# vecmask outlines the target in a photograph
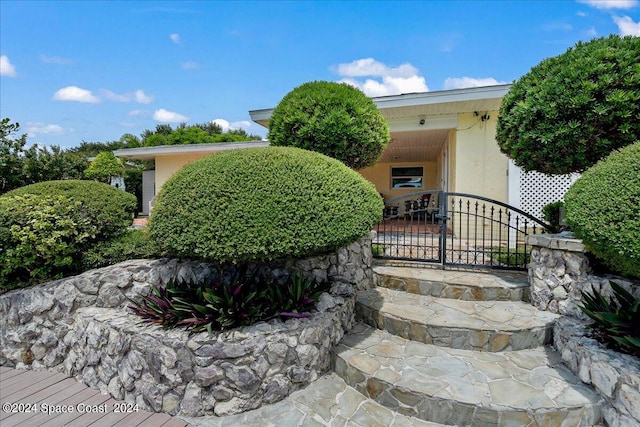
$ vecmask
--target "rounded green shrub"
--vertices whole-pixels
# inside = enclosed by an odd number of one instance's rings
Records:
[[[0,198],[0,292],[13,288],[41,282],[61,277],[66,273],[74,270],[81,252],[92,241],[95,226],[91,217],[84,212],[80,202],[61,195],[43,195],[25,194],[23,195],[5,195]]]
[[[157,199],[149,224],[149,234],[158,246],[172,256],[201,258],[220,261],[263,261],[312,255],[336,249],[352,242],[366,234],[381,220],[383,203],[374,186],[357,173],[338,161],[317,153],[290,147],[266,147],[224,151],[198,160],[182,168],[165,183]]]
[[[105,184],[92,181],[67,180],[42,182],[19,188],[0,196],[0,290],[42,282],[77,272],[81,267],[81,258],[93,244],[109,239],[131,224],[136,205],[135,196]]]
[[[565,195],[566,219],[575,235],[582,239],[589,250],[617,273],[640,278],[640,141],[611,154],[588,170],[573,184]]]
[[[606,38],[595,39],[589,42],[580,42],[561,55],[544,60],[513,84],[503,99],[497,125],[496,139],[502,151],[527,172],[534,170],[548,174],[564,174],[584,171],[614,150],[628,145],[640,139],[640,37],[621,37],[613,35]]]
[[[79,180],[58,180],[38,183],[22,187],[5,194],[6,195],[24,195],[28,194],[39,195],[59,195],[81,203],[81,209],[90,217],[95,228],[95,234],[97,239],[110,236],[131,225],[137,206],[137,200],[133,195],[106,184],[93,181]]]
[[[337,159],[354,169],[360,169],[375,164],[390,139],[389,129],[385,119],[371,99],[358,89],[350,85],[321,81],[316,81],[301,85],[287,94],[274,109],[269,124],[268,138],[272,146],[291,146],[318,152]]]

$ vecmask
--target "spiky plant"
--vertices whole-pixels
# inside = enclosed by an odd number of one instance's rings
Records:
[[[610,282],[614,296],[610,299],[605,298],[601,293],[594,290],[590,293],[582,291],[583,305],[579,307],[586,315],[596,322],[589,326],[596,331],[597,337],[601,338],[615,348],[629,354],[640,356],[640,299],[636,299],[627,291],[615,282]]]

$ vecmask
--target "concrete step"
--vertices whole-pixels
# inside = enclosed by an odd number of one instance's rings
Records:
[[[511,301],[464,301],[424,296],[378,287],[373,289],[358,292],[356,303],[356,318],[376,328],[385,330],[401,337],[424,343],[447,347],[491,352],[526,349],[542,346],[551,342],[553,324],[559,315],[539,310],[527,303]]]
[[[594,426],[602,422],[601,408],[604,402],[565,367],[557,353],[548,348],[492,353],[439,347],[408,340],[360,323],[353,328],[333,351],[334,371],[348,384],[364,395],[397,412],[441,424],[463,426],[538,426],[553,427]]]
[[[194,426],[211,427],[241,426],[246,427],[299,426],[384,427],[444,427],[443,425],[408,416],[392,410],[363,395],[347,384],[338,375],[331,373],[310,384],[303,389],[294,392],[284,400],[236,415],[221,417],[212,416],[198,417],[179,417]]]
[[[483,272],[454,271],[431,268],[415,268],[378,265],[374,267],[374,272],[378,277],[378,285],[386,288],[418,294],[444,298],[477,301],[529,301],[529,285],[526,273],[497,271]]]

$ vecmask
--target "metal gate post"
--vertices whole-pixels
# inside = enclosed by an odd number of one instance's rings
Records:
[[[441,270],[445,268],[446,260],[446,236],[448,213],[448,193],[441,191],[439,193],[438,228],[439,226],[439,258]]]

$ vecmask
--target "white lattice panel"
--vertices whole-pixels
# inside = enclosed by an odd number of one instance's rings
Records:
[[[563,196],[571,185],[580,176],[576,174],[566,175],[550,176],[537,172],[521,172],[519,180],[520,202],[520,209],[535,216],[536,217],[542,219],[542,209],[546,204],[560,200],[563,200]]]

